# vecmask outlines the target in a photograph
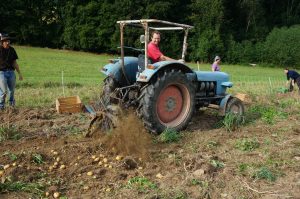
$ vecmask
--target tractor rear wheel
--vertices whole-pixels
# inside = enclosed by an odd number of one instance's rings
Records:
[[[102,92],[100,96],[100,102],[98,103],[104,103],[99,106],[104,105],[105,107],[113,103],[118,103],[113,101],[116,101],[114,100],[113,100],[112,95],[114,95],[114,91],[117,87],[117,83],[115,81],[112,77],[109,77],[105,78],[103,82],[104,82],[103,88]]]
[[[195,103],[195,87],[192,81],[188,80],[187,76],[179,70],[174,70],[166,72],[155,79],[142,91],[139,109],[139,115],[142,119],[146,128],[152,132],[159,134],[167,128],[171,128],[177,131],[184,130],[182,129],[186,128],[191,119],[192,115],[194,111]]]

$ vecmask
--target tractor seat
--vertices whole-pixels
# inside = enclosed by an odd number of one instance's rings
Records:
[[[144,69],[145,71],[145,55],[144,54],[140,54],[138,57],[138,64],[139,70],[143,71]],[[152,62],[152,61],[149,57],[148,59],[148,64],[151,64]]]

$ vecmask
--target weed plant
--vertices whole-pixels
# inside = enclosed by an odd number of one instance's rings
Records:
[[[42,184],[38,183],[28,183],[22,182],[16,181],[18,182],[14,182],[6,181],[8,182],[0,183],[0,193],[7,192],[17,192],[21,191],[35,194],[36,195],[41,197],[44,192],[45,188]]]
[[[277,177],[276,176],[269,168],[265,167],[261,167],[258,171],[255,172],[253,177],[256,179],[264,179],[270,182],[272,182],[276,181]]]
[[[258,138],[248,138],[250,139],[245,138],[244,139],[240,139],[236,141],[235,146],[235,148],[240,149],[238,150],[249,152],[255,150],[257,147],[258,149],[260,145],[257,139]]]
[[[4,154],[3,152],[3,156],[8,156],[11,161],[16,161],[18,158],[19,157],[15,154],[8,151],[7,150]]]
[[[276,106],[270,106],[266,107],[262,105],[256,105],[249,108],[249,113],[252,114],[258,115],[262,120],[263,121],[268,124],[274,124],[278,118],[282,119],[286,119],[288,115],[287,113],[279,110],[278,109]],[[283,106],[285,106],[284,104]]]
[[[217,169],[220,169],[224,167],[226,165],[224,163],[218,160],[211,160],[211,162],[210,162],[213,167]]]
[[[213,141],[209,141],[207,145],[208,148],[213,149],[219,146],[221,144],[219,142]]]
[[[11,139],[12,140],[17,140],[21,139],[23,135],[19,131],[15,126],[0,126],[0,142]]]
[[[130,179],[129,178],[126,188],[130,189],[134,189],[134,188],[138,190],[138,191],[145,192],[149,190],[157,189],[158,188],[156,184],[152,182],[148,179],[144,177],[134,177]]]
[[[239,173],[245,173],[246,171],[249,167],[249,165],[245,163],[240,163],[242,164],[238,165],[238,169]]]
[[[224,118],[222,122],[223,125],[226,130],[226,131],[230,132],[234,131],[244,124],[245,122],[244,117],[233,113],[227,113]]]
[[[181,138],[182,136],[175,130],[171,128],[168,128],[166,129],[160,134],[158,138],[158,142],[165,143],[169,143],[178,142]]]
[[[32,161],[36,164],[40,164],[44,163],[43,156],[40,154],[32,154]]]

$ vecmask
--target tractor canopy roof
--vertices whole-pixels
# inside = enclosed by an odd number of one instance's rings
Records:
[[[155,30],[159,31],[164,30],[180,30],[185,32],[183,40],[182,54],[182,58],[184,61],[187,48],[187,38],[189,29],[191,29],[194,27],[189,25],[177,23],[166,21],[154,19],[142,19],[138,20],[125,20],[117,21],[118,24],[120,24],[120,38],[121,58],[124,59],[124,36],[123,38],[124,32],[124,27],[128,25],[128,26],[132,26],[136,27],[143,28],[145,32],[144,35],[141,40],[145,45],[144,44],[145,57],[147,57],[147,46],[149,42],[149,33],[151,30]],[[148,59],[145,59],[145,65],[148,65]]]
[[[135,26],[147,28],[154,30],[179,30],[190,29],[194,27],[189,25],[177,23],[166,21],[154,19],[142,19],[140,20],[127,20],[117,21],[117,23],[126,25],[130,25]],[[154,26],[149,26],[152,25]],[[168,26],[165,26],[166,25]]]

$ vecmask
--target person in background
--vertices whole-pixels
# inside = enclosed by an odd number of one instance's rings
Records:
[[[182,59],[178,60],[173,59],[164,55],[160,50],[159,48],[160,38],[160,32],[158,31],[153,31],[151,35],[151,43],[150,41],[148,45],[148,49],[147,56],[151,59],[152,63],[155,63],[161,61],[176,61],[185,62]]]
[[[22,74],[21,74],[18,63],[17,62],[18,57],[16,52],[14,48],[10,46],[10,38],[8,35],[0,34],[1,43],[0,50],[0,110],[3,110],[5,107],[5,103],[6,95],[9,95],[9,105],[11,106],[15,106],[15,101],[14,94],[16,82],[15,70],[16,70],[19,76],[19,80],[23,80]]]
[[[218,56],[216,56],[214,60],[214,63],[212,64],[212,68],[211,66],[213,72],[221,71],[220,70],[220,66],[221,58]]]
[[[296,83],[299,89],[299,95],[300,93],[300,77],[299,73],[293,70],[289,70],[287,67],[285,70],[284,68],[284,73],[286,74],[287,78],[286,86],[289,86],[289,90],[292,91],[293,91],[295,83]]]

